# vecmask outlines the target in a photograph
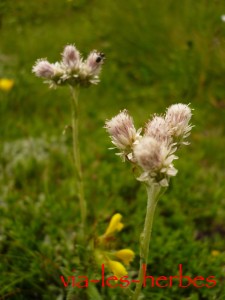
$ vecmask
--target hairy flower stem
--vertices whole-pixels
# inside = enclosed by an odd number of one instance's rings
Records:
[[[148,197],[147,206],[147,210],[145,220],[144,228],[142,234],[141,232],[140,241],[140,264],[138,278],[139,281],[136,286],[133,296],[132,300],[138,300],[141,291],[144,278],[143,269],[143,264],[147,265],[149,252],[149,248],[151,236],[153,220],[156,206],[159,198],[161,188],[159,185],[153,184],[149,186],[147,186],[147,193]]]
[[[84,233],[86,220],[86,202],[84,196],[84,191],[83,180],[81,164],[80,153],[79,145],[78,126],[78,114],[79,116],[78,109],[78,94],[79,90],[78,88],[76,89],[71,86],[70,89],[71,89],[72,99],[72,121],[73,143],[73,155],[74,159],[75,175],[77,194],[79,200],[81,215],[81,228],[82,238],[84,237]]]

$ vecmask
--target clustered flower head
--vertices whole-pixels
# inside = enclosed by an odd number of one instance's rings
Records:
[[[97,238],[96,242],[95,253],[95,258],[98,264],[100,265],[104,264],[118,279],[128,274],[127,270],[126,270],[125,266],[129,266],[130,262],[133,261],[135,254],[131,249],[112,250],[110,246],[109,248],[110,243],[114,237],[116,232],[120,232],[123,229],[124,225],[121,221],[122,215],[116,212],[112,217],[106,230],[104,234]]]
[[[148,183],[149,184],[155,183],[164,186],[168,186],[170,177],[176,175],[177,171],[172,162],[179,157],[174,154],[181,145],[188,145],[187,139],[193,126],[189,124],[192,114],[192,112],[188,104],[174,104],[167,109],[166,114],[162,116],[154,115],[146,124],[143,134],[141,136],[141,129],[136,131],[132,118],[125,109],[110,120],[106,121],[105,127],[109,134],[114,145],[120,150],[119,154],[123,159],[131,162],[139,168],[140,173],[137,179]]]
[[[86,60],[83,59],[80,53],[74,45],[67,45],[64,49],[62,56],[62,61],[54,63],[50,63],[47,59],[38,59],[32,69],[32,72],[38,77],[44,78],[48,84],[52,87],[62,86],[63,85],[68,84],[72,86],[80,85],[81,86],[88,86],[92,84],[97,84],[99,81],[99,76],[103,62],[105,57],[104,54],[94,50],[89,54]]]

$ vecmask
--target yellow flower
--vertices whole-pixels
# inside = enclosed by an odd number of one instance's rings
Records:
[[[218,256],[220,253],[220,251],[216,250],[212,250],[211,253],[212,256]]]
[[[116,214],[114,214],[111,219],[108,227],[106,230],[106,231],[103,236],[106,237],[111,236],[114,232],[119,231],[121,231],[124,226],[124,224],[120,222],[122,218],[122,215],[118,213]]]
[[[10,79],[3,78],[1,79],[0,80],[0,89],[6,91],[7,91],[11,90],[14,84],[14,81]]]
[[[118,280],[122,277],[127,275],[128,273],[126,269],[122,263],[128,265],[133,259],[135,255],[133,251],[129,249],[124,249],[117,251],[115,250],[110,252],[112,244],[108,243],[113,237],[113,234],[117,231],[121,231],[124,225],[121,221],[122,215],[118,213],[113,215],[105,232],[102,236],[98,237],[95,244],[94,254],[95,258],[97,264],[104,264],[118,279]],[[122,261],[120,262],[116,260]]]
[[[120,250],[116,252],[115,251],[115,256],[121,260],[122,260],[125,265],[129,265],[131,261],[133,261],[135,254],[132,250],[128,249],[124,249]]]
[[[109,269],[110,269],[115,276],[119,279],[124,276],[128,274],[127,271],[123,265],[119,262],[111,260],[108,260],[107,264]]]

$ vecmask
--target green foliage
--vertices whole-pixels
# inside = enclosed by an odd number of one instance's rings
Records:
[[[175,163],[179,171],[166,194],[159,201],[154,222],[148,269],[148,274],[159,276],[178,275],[178,264],[183,264],[184,274],[192,277],[216,275],[217,285],[213,289],[191,287],[182,289],[175,285],[171,288],[152,288],[148,286],[142,291],[146,299],[169,300],[220,300],[225,298],[225,259],[224,255],[225,215],[224,155],[225,133],[224,111],[225,107],[225,91],[224,87],[225,57],[224,45],[225,23],[220,19],[224,11],[224,1],[188,0],[178,1],[166,0],[141,1],[131,0],[125,1],[55,0],[21,1],[0,1],[0,26],[1,37],[0,54],[0,76],[15,79],[15,87],[8,93],[0,91],[0,114],[1,118],[0,137],[0,299],[55,299],[59,300],[66,299],[66,290],[60,280],[61,275],[70,275],[74,268],[78,275],[86,275],[83,267],[91,261],[91,252],[84,262],[79,261],[77,253],[85,250],[78,247],[80,219],[79,207],[75,196],[71,147],[71,132],[69,128],[62,134],[66,125],[70,125],[71,111],[70,95],[67,89],[51,90],[31,74],[31,68],[37,58],[47,56],[50,61],[56,61],[65,44],[74,42],[86,55],[93,47],[104,52],[107,58],[101,77],[101,83],[96,87],[81,91],[80,99],[80,138],[82,159],[89,215],[87,236],[94,236],[103,233],[112,214],[119,211],[124,217],[125,228],[119,236],[118,248],[129,247],[138,254],[130,268],[132,276],[137,277],[139,237],[145,214],[146,197],[144,189],[136,182],[128,165],[124,164],[108,148],[112,146],[103,127],[106,120],[126,107],[134,117],[137,127],[142,127],[147,119],[155,112],[159,113],[174,102],[190,103],[195,110],[193,120],[194,127],[189,148],[179,150],[180,159]],[[77,296],[75,288],[71,293],[71,299],[87,299],[88,294],[95,298],[123,300],[128,298],[121,289],[100,288],[96,290],[81,290]],[[102,271],[95,267],[96,275]]]

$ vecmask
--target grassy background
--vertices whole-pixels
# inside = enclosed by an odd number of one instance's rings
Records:
[[[0,76],[15,79],[15,87],[8,94],[0,90],[0,160],[0,299],[65,299],[66,291],[59,278],[63,270],[80,269],[76,256],[76,234],[79,227],[79,208],[75,197],[71,148],[71,134],[62,135],[65,126],[70,124],[71,112],[69,91],[65,89],[51,90],[31,74],[31,68],[37,58],[46,57],[52,62],[58,60],[64,44],[75,43],[84,54],[95,48],[105,53],[107,58],[99,85],[83,91],[80,96],[80,134],[83,167],[88,204],[90,232],[95,227],[97,233],[102,233],[113,213],[121,212],[126,227],[118,237],[118,248],[130,247],[138,254],[138,242],[144,219],[146,200],[144,188],[136,182],[128,165],[122,164],[113,151],[109,151],[110,141],[103,127],[106,118],[110,118],[126,107],[134,118],[137,127],[141,127],[154,112],[161,113],[170,105],[177,102],[190,103],[195,110],[192,122],[195,126],[191,138],[191,145],[179,152],[180,160],[175,163],[180,173],[172,181],[168,191],[159,202],[154,223],[150,255],[149,272],[154,275],[177,275],[178,264],[183,264],[184,273],[193,277],[215,275],[218,283],[213,289],[191,287],[186,289],[176,287],[161,289],[144,288],[145,299],[164,300],[193,300],[204,299],[221,300],[225,298],[225,222],[225,170],[224,150],[225,142],[225,25],[220,18],[225,12],[225,6],[223,0],[182,0],[125,1],[115,0],[60,0],[18,1],[0,0]],[[127,299],[121,290],[102,289],[103,299]],[[138,255],[130,267],[132,271],[138,270]],[[74,299],[87,299],[84,292]]]

